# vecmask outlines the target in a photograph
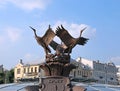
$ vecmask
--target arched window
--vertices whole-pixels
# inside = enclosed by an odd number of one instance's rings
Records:
[[[20,68],[18,69],[17,70],[17,74],[20,74],[20,70],[21,72]]]
[[[24,68],[24,73],[26,73],[26,68]]]
[[[31,74],[33,71],[33,66],[31,69]]]
[[[37,67],[35,67],[35,73],[37,73]]]

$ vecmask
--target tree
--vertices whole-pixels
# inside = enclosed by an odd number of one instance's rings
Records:
[[[0,84],[3,84],[4,83],[5,75],[3,72],[1,73],[0,74]]]
[[[10,69],[12,70],[7,71],[9,70],[5,70],[4,72],[0,72],[0,84],[9,83],[13,83],[14,81],[14,69]]]
[[[14,69],[12,69],[8,72],[10,72],[9,78],[9,82],[12,83],[14,82]]]
[[[5,83],[13,83],[14,81],[14,69],[9,70],[11,71],[6,71],[5,74]]]

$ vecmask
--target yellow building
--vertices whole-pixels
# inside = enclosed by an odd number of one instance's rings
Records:
[[[28,79],[36,79],[40,77],[41,76],[43,76],[44,72],[43,74],[43,70],[40,69],[40,64],[24,64],[21,59],[20,62],[15,66],[14,73],[14,78],[15,82],[17,82],[21,80]]]

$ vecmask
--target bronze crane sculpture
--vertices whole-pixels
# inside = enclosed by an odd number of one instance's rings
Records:
[[[51,53],[51,51],[49,47],[48,46],[55,36],[55,34],[50,27],[50,24],[49,27],[43,37],[38,36],[36,33],[36,29],[35,29],[30,26],[30,27],[34,32],[35,38],[38,44],[42,46],[43,47],[46,54],[47,55],[49,53]]]
[[[72,52],[72,48],[74,48],[77,44],[82,45],[86,44],[86,42],[90,39],[82,37],[81,38],[82,32],[87,28],[85,28],[81,30],[80,35],[78,38],[73,38],[63,26],[61,24],[61,29],[58,25],[57,31],[56,29],[56,34],[68,48],[64,51],[69,54],[70,53]]]

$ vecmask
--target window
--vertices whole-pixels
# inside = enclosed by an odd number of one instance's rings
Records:
[[[113,78],[110,78],[110,80],[113,80]]]
[[[33,68],[31,68],[31,72],[33,72]]]
[[[20,74],[20,69],[21,68],[17,69],[17,74]]]
[[[41,72],[41,68],[39,66],[39,72]]]
[[[76,71],[74,71],[74,77],[76,77]]]
[[[37,67],[35,67],[35,74],[37,71]]]
[[[79,69],[78,71],[78,76],[79,74]]]
[[[26,68],[24,68],[24,73],[26,73]]]
[[[80,74],[81,76],[81,72],[80,70]]]
[[[98,77],[101,79],[103,79],[103,77],[101,76]]]
[[[29,67],[28,69],[28,74],[29,72]]]

